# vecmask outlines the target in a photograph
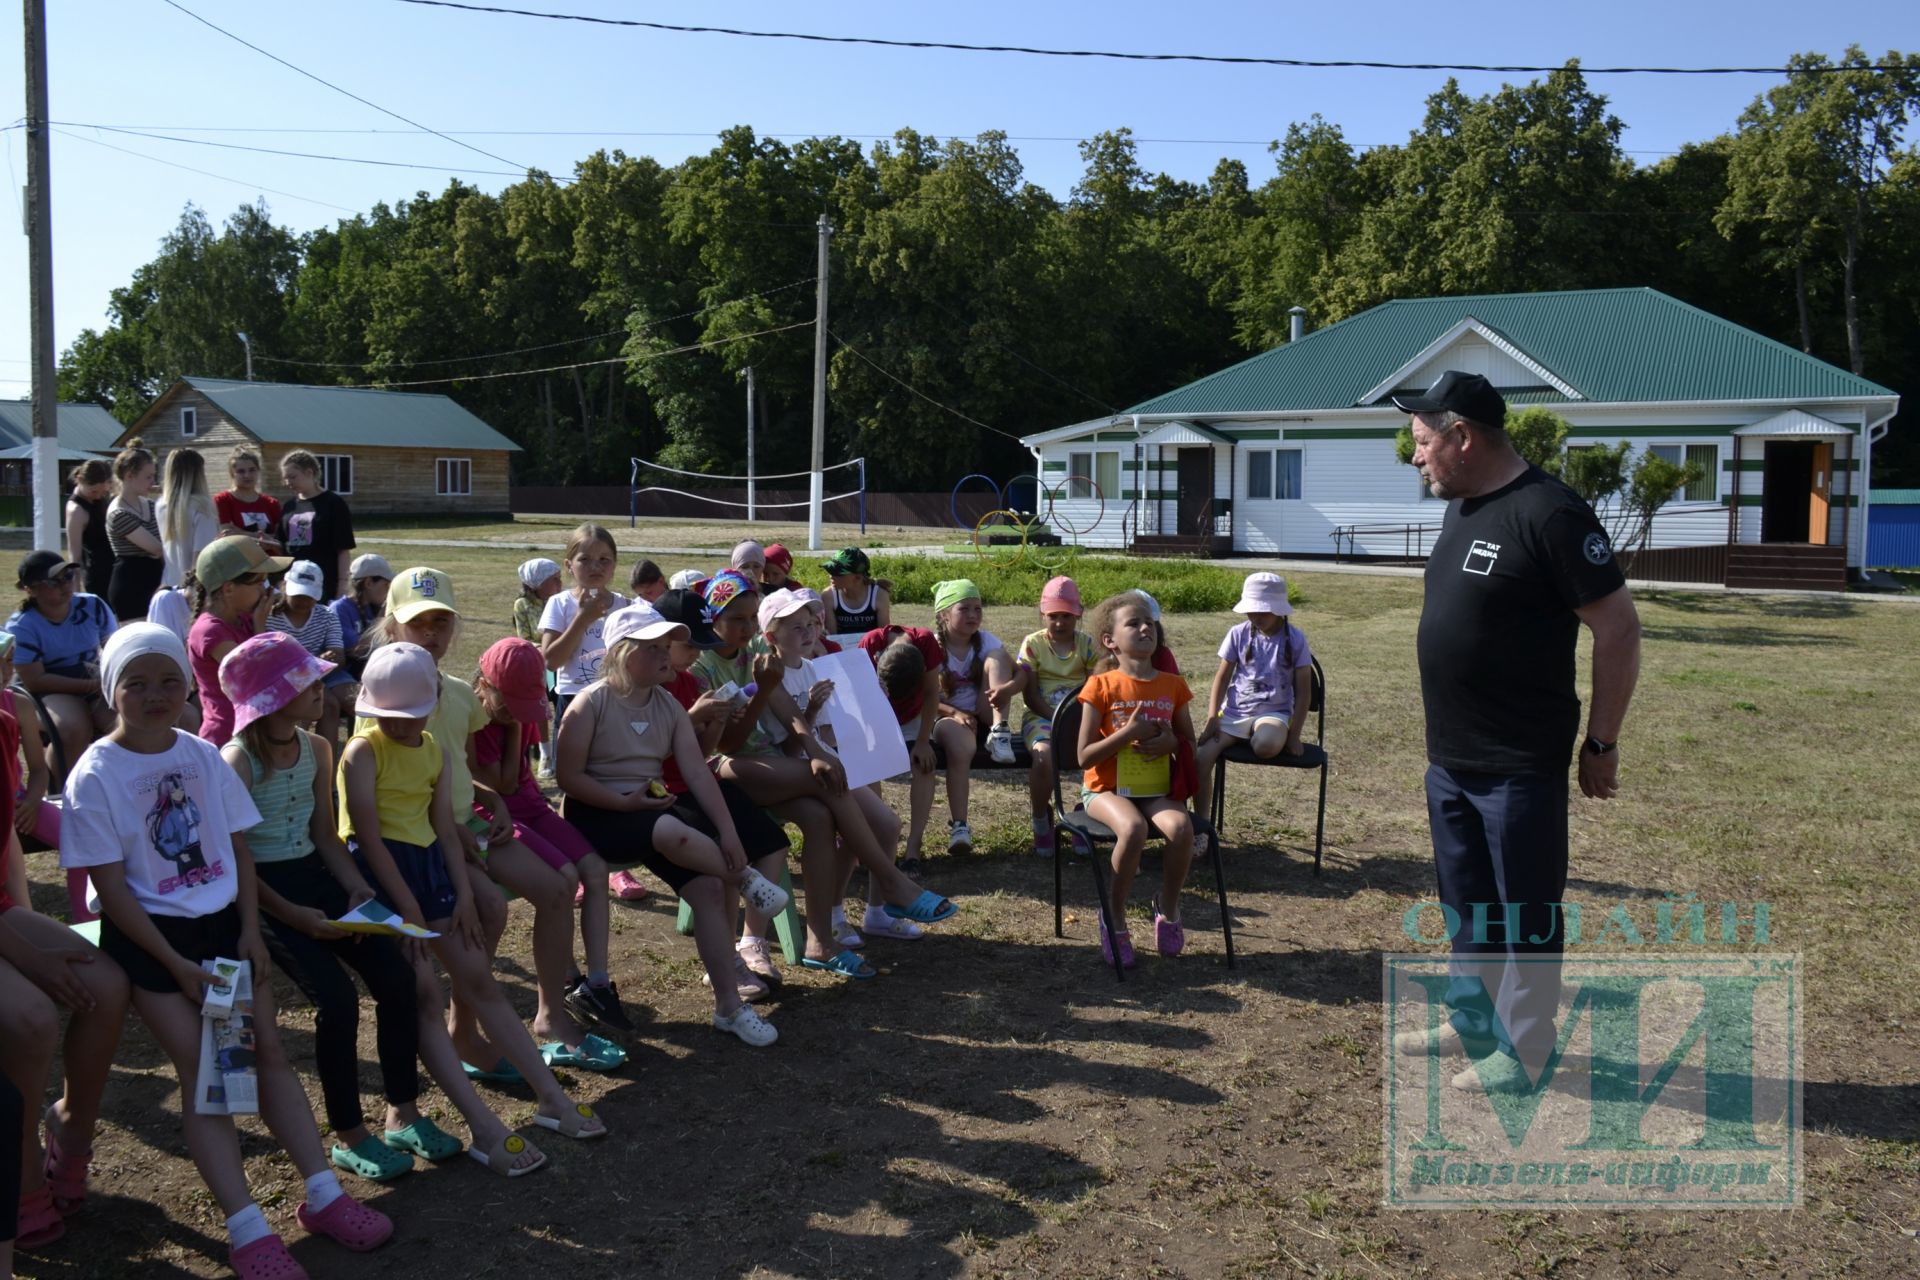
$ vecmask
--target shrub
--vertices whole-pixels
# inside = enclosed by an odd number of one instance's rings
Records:
[[[985,605],[1037,605],[1042,586],[1057,571],[1073,577],[1089,610],[1100,599],[1137,587],[1152,593],[1167,614],[1227,611],[1238,598],[1245,573],[1226,567],[1179,560],[1139,559],[1073,554],[1056,570],[1027,562],[1011,565],[990,555],[986,558],[966,559],[917,556],[887,556],[873,559],[873,576],[892,580],[896,602],[930,605],[935,582],[953,578],[971,578],[981,588]],[[1289,582],[1289,599],[1297,604],[1301,599],[1297,586]]]

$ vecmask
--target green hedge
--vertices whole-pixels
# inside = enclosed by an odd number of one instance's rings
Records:
[[[1074,578],[1088,609],[1107,596],[1139,587],[1154,595],[1167,613],[1198,613],[1226,611],[1237,601],[1245,574],[1229,568],[1171,559],[1129,559],[1074,554],[1058,570]],[[985,558],[966,559],[913,556],[884,556],[873,559],[872,576],[892,580],[896,602],[930,605],[935,583],[946,579],[968,577],[980,585],[985,605],[1037,605],[1042,586],[1057,570],[1028,563],[1006,566],[991,553]],[[1289,600],[1300,602],[1298,588],[1289,583]]]

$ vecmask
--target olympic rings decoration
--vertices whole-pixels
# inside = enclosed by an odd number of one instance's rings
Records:
[[[1098,483],[1092,477],[1073,475],[1049,485],[1033,475],[1018,475],[1001,487],[982,472],[963,476],[950,495],[950,511],[955,527],[968,534],[978,560],[995,568],[1013,568],[1026,564],[1050,573],[1061,572],[1081,550],[1079,541],[1104,522],[1106,498]],[[998,505],[969,526],[962,520],[957,503],[961,488],[977,479],[992,487]],[[1021,513],[1011,497],[1014,487],[1023,480],[1034,484],[1034,511]],[[1095,505],[1091,520],[1075,521],[1061,517],[1061,503],[1081,503],[1091,499]],[[1070,493],[1074,486],[1083,486],[1086,497],[1075,497]],[[1017,534],[1017,540],[1006,539],[1005,533]]]

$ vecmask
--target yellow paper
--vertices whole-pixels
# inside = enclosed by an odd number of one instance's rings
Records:
[[[1117,755],[1116,788],[1119,795],[1137,798],[1147,798],[1167,795],[1171,788],[1171,754],[1151,759],[1144,757],[1134,745],[1130,744]]]

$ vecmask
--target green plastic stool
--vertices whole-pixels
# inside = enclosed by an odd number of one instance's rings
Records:
[[[790,965],[797,965],[804,953],[805,927],[796,908],[797,897],[794,893],[789,869],[783,868],[779,886],[789,894],[789,905],[773,922],[786,962]],[[681,898],[676,921],[676,930],[682,935],[691,935],[693,931],[693,914],[691,905]]]

